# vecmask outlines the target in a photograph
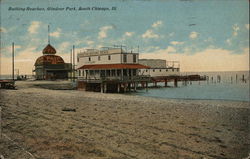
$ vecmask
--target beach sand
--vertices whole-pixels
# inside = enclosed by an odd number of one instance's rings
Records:
[[[239,159],[247,157],[250,152],[250,108],[248,102],[201,100],[188,100],[160,99],[154,98],[120,94],[106,94],[94,92],[89,92],[73,90],[51,90],[43,88],[37,85],[41,83],[45,85],[49,83],[42,81],[24,81],[17,82],[18,90],[0,90],[2,113],[2,126],[3,132],[0,144],[0,154],[8,159],[24,159],[28,158],[51,159],[145,159],[192,159],[190,158],[205,159]],[[59,83],[67,85],[67,82],[60,82],[56,81],[49,84]],[[74,111],[61,111],[68,108],[76,110]]]

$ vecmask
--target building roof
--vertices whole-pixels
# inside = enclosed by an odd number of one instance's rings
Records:
[[[44,55],[38,58],[37,59],[35,63],[35,66],[38,65],[54,64],[64,64],[64,60],[59,56],[55,55]]]
[[[98,64],[94,65],[84,65],[77,69],[146,69],[150,68],[150,67],[139,64]]]
[[[56,50],[55,49],[52,45],[48,44],[43,50],[43,52],[42,50],[43,54],[56,54]]]

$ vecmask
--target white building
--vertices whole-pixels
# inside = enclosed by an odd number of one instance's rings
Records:
[[[172,76],[176,76],[180,75],[180,65],[178,61],[168,61],[160,59],[139,59],[139,64],[141,64],[149,67],[151,68],[145,69],[140,69],[139,71],[139,75],[149,75],[151,77],[161,77]]]
[[[132,87],[135,91],[137,86],[138,82],[145,82],[149,81],[149,76],[143,75],[139,75],[139,69],[149,69],[149,67],[142,65],[138,63],[139,53],[126,53],[123,49],[119,48],[107,48],[104,50],[89,49],[85,51],[78,54],[77,59],[78,65],[77,63],[78,73],[78,88],[91,89],[91,90],[95,89],[102,92],[112,91],[117,90],[117,92],[124,91],[125,93],[128,87],[129,91]]]

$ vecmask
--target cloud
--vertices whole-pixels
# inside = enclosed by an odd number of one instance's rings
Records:
[[[159,59],[165,59],[168,61],[180,61],[181,69],[182,72],[187,72],[187,71],[191,72],[214,71],[232,71],[249,70],[249,48],[245,48],[243,52],[240,54],[234,54],[229,50],[227,50],[219,48],[209,48],[202,51],[196,52],[195,54],[191,55],[187,53],[174,53],[170,54],[166,52],[166,50],[170,50],[171,52],[171,48],[167,48],[167,49],[158,50],[154,52],[150,53],[144,53],[140,54],[140,58]]]
[[[239,29],[240,30],[239,26],[236,24],[235,23],[232,27],[233,31],[233,36],[237,36],[238,34]]]
[[[249,24],[245,24],[246,29],[248,29],[249,31],[250,25]]]
[[[58,50],[58,52],[61,53],[68,53],[69,51],[69,47],[71,47],[71,43],[69,42],[63,42],[59,45]]]
[[[3,55],[11,55],[12,51],[12,46],[5,46],[7,47],[3,47],[0,49],[2,54]],[[22,47],[19,45],[15,45],[14,47],[15,51],[14,49],[15,53],[17,49],[21,49]]]
[[[3,28],[5,27],[0,27],[0,32],[5,33],[7,33],[7,29]]]
[[[173,32],[169,34],[169,37],[171,37],[175,35],[175,33]]]
[[[94,43],[95,42],[91,40],[87,40],[86,43],[89,45],[93,45]]]
[[[25,74],[32,74],[32,69],[34,68],[34,64],[36,60],[39,56],[42,56],[42,53],[40,52],[35,51],[36,49],[37,48],[33,46],[25,49],[19,52],[18,55],[15,56],[15,69],[18,69],[20,74],[24,75]],[[11,72],[12,66],[11,68],[12,58],[10,57],[2,57],[1,60],[1,67],[0,67],[2,75],[3,74],[11,74]]]
[[[147,38],[153,38],[158,39],[160,36],[158,34],[154,33],[155,32],[151,29],[147,30],[142,36],[142,38],[146,39]]]
[[[198,32],[194,32],[194,31],[190,33],[189,37],[192,39],[196,39],[198,37],[199,33]]]
[[[134,34],[134,32],[126,32],[125,31],[124,36],[129,37],[133,36]]]
[[[34,34],[38,33],[38,30],[41,24],[41,22],[37,21],[32,21],[28,29],[28,31],[30,34]]]
[[[232,38],[231,40],[230,38],[226,40],[226,43],[229,45],[233,44],[232,43]]]
[[[213,42],[214,40],[214,39],[210,37],[204,40],[206,42]]]
[[[173,41],[171,42],[170,43],[170,44],[175,45],[181,45],[185,43],[183,42]]]
[[[61,28],[57,28],[55,32],[50,33],[50,36],[53,37],[59,38],[61,34],[62,30]]]
[[[103,27],[102,27],[99,29],[100,31],[98,35],[98,39],[102,39],[107,37],[107,32],[113,28],[112,26],[105,26]]]
[[[174,47],[170,46],[165,49],[166,53],[172,53],[176,52],[176,49]]]
[[[152,26],[153,28],[157,28],[163,25],[163,22],[161,21],[157,21],[153,23]]]

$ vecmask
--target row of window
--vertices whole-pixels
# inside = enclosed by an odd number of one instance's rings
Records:
[[[161,71],[164,70],[164,69],[159,69],[159,72],[163,72]],[[173,69],[171,69],[173,73],[175,71],[174,67]],[[166,73],[167,72],[169,71],[167,70],[171,70],[170,69],[165,69]],[[178,71],[179,73],[179,68],[176,68],[177,73]],[[153,72],[155,72],[155,69],[152,69]],[[148,69],[144,70],[147,72],[148,72]],[[141,72],[141,70],[138,71]]]
[[[126,63],[127,61],[127,56],[125,53],[123,56],[123,62]],[[135,54],[133,56],[133,62],[136,63],[137,61],[136,60],[137,58]],[[108,55],[108,60],[111,60],[111,55]],[[101,59],[101,56],[98,56],[98,61],[102,60]],[[91,57],[89,57],[88,61],[91,61]],[[79,63],[79,58],[78,61]]]
[[[101,73],[100,74],[100,76],[119,76],[123,73],[124,76],[131,76],[131,75],[135,76],[136,75],[136,71],[137,70],[133,69],[129,71],[125,69],[124,68],[123,72],[120,70],[105,70],[107,71],[103,70],[99,71],[100,70],[78,70],[78,76],[84,76],[84,72],[86,72],[86,76],[87,74],[92,75]]]

